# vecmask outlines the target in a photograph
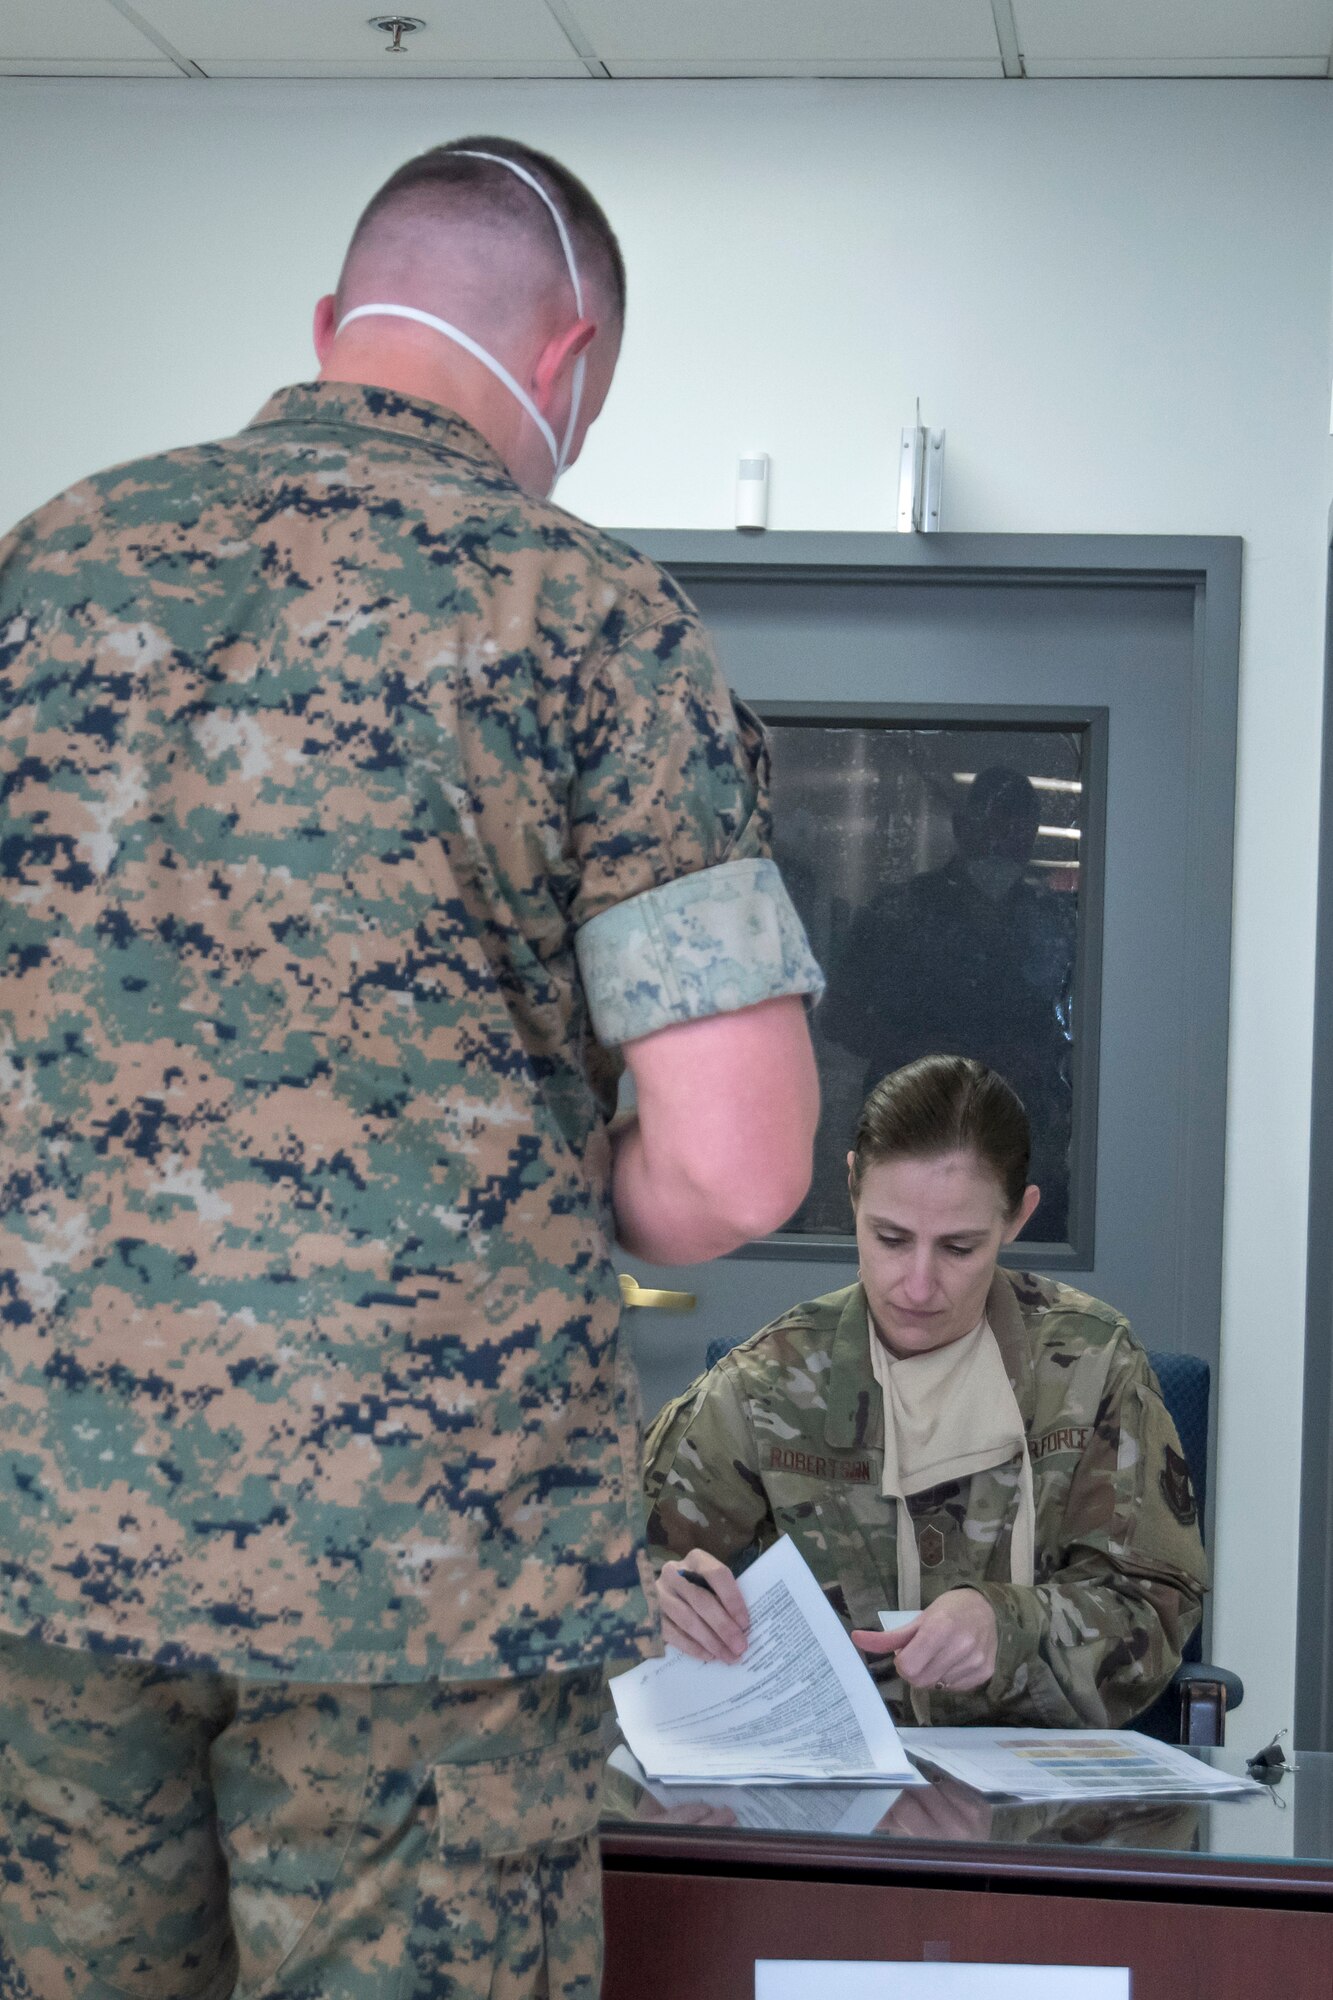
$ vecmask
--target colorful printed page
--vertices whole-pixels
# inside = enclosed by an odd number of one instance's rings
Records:
[[[902,1742],[915,1760],[959,1780],[982,1794],[1030,1802],[1100,1798],[1217,1797],[1255,1792],[1261,1788],[1252,1780],[1217,1771],[1184,1750],[1133,1731],[1064,1731],[1020,1728],[944,1727],[903,1730]]]

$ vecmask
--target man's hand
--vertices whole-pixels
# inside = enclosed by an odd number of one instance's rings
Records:
[[[988,1684],[995,1670],[998,1636],[995,1614],[988,1600],[976,1590],[961,1588],[944,1593],[911,1623],[892,1632],[854,1631],[852,1637],[862,1652],[876,1657],[892,1653],[900,1677],[912,1687],[970,1691]]]
[[[664,1636],[669,1643],[696,1659],[734,1663],[744,1655],[748,1641],[750,1616],[738,1585],[727,1566],[706,1551],[695,1549],[682,1561],[668,1561],[657,1579]],[[708,1587],[689,1581],[686,1572],[703,1579]]]

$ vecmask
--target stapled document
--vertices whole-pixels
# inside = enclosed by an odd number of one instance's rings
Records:
[[[629,1778],[668,1812],[695,1807],[724,1809],[733,1825],[744,1829],[863,1837],[875,1833],[901,1795],[901,1788],[876,1786],[770,1785],[747,1787],[736,1784],[695,1786],[651,1782],[623,1743],[608,1758],[609,1767]]]
[[[650,1781],[671,1784],[918,1784],[924,1782],[915,1771],[867,1669],[793,1542],[784,1536],[738,1579],[752,1621],[746,1654],[736,1663],[697,1661],[673,1648],[610,1681],[621,1732]]]

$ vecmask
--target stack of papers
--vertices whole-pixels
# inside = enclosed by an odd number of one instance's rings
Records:
[[[1071,1731],[976,1726],[906,1729],[901,1737],[913,1758],[985,1795],[1029,1802],[1102,1799],[1213,1798],[1262,1790],[1255,1781],[1217,1771],[1183,1750],[1133,1731]]]
[[[739,1663],[699,1662],[672,1648],[609,1683],[622,1733],[640,1769],[632,1773],[650,1788],[689,1786],[700,1803],[730,1803],[708,1797],[712,1788],[792,1785],[900,1787],[927,1784],[908,1758],[988,1796],[1026,1803],[1097,1799],[1218,1798],[1262,1791],[1256,1781],[1218,1771],[1184,1751],[1136,1732],[999,1727],[896,1728],[863,1661],[793,1543],[785,1536],[742,1575],[738,1584],[751,1616],[749,1644]],[[814,1810],[832,1828],[839,1818],[831,1799]],[[874,1825],[892,1802],[876,1797]],[[791,1823],[775,1811],[768,1824]]]
[[[901,1795],[900,1788],[887,1789],[876,1786],[771,1785],[752,1787],[736,1785],[691,1786],[651,1782],[625,1746],[613,1750],[608,1765],[629,1778],[669,1813],[697,1805],[726,1810],[735,1826],[750,1830],[774,1830],[794,1833],[867,1836],[874,1833]]]
[[[838,1784],[911,1785],[925,1782],[912,1767],[875,1683],[791,1539],[783,1537],[738,1579],[751,1619],[749,1646],[739,1663],[698,1662],[674,1649],[610,1681],[622,1734],[651,1782],[669,1784]]]

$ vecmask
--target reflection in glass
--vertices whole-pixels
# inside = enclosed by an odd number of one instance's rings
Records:
[[[974,1056],[1007,1076],[1025,1102],[1033,1132],[1032,1176],[1044,1193],[1030,1236],[1049,1243],[1067,1239],[1073,1107],[1074,977],[1084,816],[1084,734],[1063,729],[838,725],[772,718],[774,851],[829,981],[813,1023],[824,1101],[813,1190],[786,1233],[849,1235],[845,1158],[862,1099],[878,1077],[928,1052]]]

